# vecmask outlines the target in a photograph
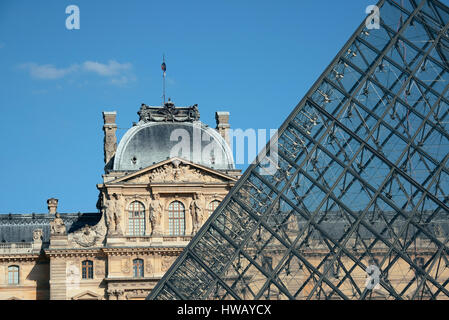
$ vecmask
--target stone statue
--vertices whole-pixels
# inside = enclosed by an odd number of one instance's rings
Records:
[[[33,232],[33,240],[36,241],[41,241],[43,237],[43,230],[41,229],[35,229]]]
[[[153,199],[150,203],[150,211],[149,216],[152,230],[151,233],[157,235],[162,235],[162,222],[161,224],[163,209],[163,205],[161,201],[160,200],[160,196],[159,194],[155,194]]]
[[[198,194],[194,194],[194,199],[191,203],[190,208],[190,212],[192,216],[193,227],[192,234],[195,234],[199,229],[201,225],[203,217],[203,208],[202,204],[203,204]]]
[[[66,233],[66,228],[64,223],[59,213],[57,213],[55,214],[55,218],[54,220],[50,222],[50,231],[51,235],[65,235]]]
[[[120,198],[120,196],[114,193],[111,199],[107,199],[106,202],[106,214],[108,229],[108,234],[111,235],[121,235],[122,231],[120,225],[120,210],[124,210],[123,209],[121,205],[123,199]]]

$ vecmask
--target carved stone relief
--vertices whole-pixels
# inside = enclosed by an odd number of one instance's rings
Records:
[[[164,206],[163,208],[163,203],[160,199],[160,195],[159,194],[155,194],[152,200],[149,205],[149,218],[151,226],[151,233],[154,235],[162,235],[162,218],[163,212]]]
[[[205,200],[202,194],[195,194],[194,196],[194,200],[191,202],[190,207],[190,212],[192,219],[192,234],[194,234],[198,231],[202,224],[204,217],[204,204]]]
[[[104,240],[106,233],[107,228],[106,227],[104,213],[100,220],[96,225],[92,226],[86,225],[82,228],[74,232],[69,234],[69,241],[73,241],[78,245],[82,247],[87,247],[100,246]]]
[[[123,196],[114,193],[113,195],[107,196],[105,194],[104,198],[106,218],[106,222],[108,231],[108,235],[123,235],[122,225],[122,221],[121,216],[124,211],[125,207],[124,200]]]
[[[153,272],[152,260],[149,258],[147,258],[145,262],[145,273],[148,274],[152,274]]]
[[[162,256],[161,267],[161,268],[163,272],[167,271],[172,264],[173,264],[177,257],[175,256]]]
[[[148,176],[149,182],[190,182],[222,182],[225,180],[210,174],[203,173],[201,170],[197,169],[190,165],[181,163],[178,161],[173,161],[175,162],[166,164],[161,167],[156,168],[150,172]]]
[[[131,270],[131,268],[130,261],[127,259],[123,259],[121,263],[121,271],[125,274],[129,274]]]
[[[94,265],[95,274],[98,276],[104,276],[105,274],[105,260],[103,259],[99,259],[95,261],[95,267]]]
[[[33,240],[36,241],[41,241],[43,238],[43,230],[41,229],[35,229],[33,232]]]

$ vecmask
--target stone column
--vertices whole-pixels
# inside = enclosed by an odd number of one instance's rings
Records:
[[[117,126],[115,122],[116,120],[116,111],[108,112],[104,111],[103,114],[104,124],[103,128],[104,134],[104,155],[105,167],[110,166],[110,161],[115,154],[117,147],[117,141],[116,134]]]

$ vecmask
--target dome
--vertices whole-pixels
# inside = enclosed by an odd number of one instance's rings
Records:
[[[201,165],[220,170],[234,169],[234,164],[231,149],[221,135],[215,130],[205,125],[199,121],[185,122],[141,122],[129,129],[122,138],[117,149],[113,165],[113,170],[124,171],[138,170],[173,157],[178,157]]]

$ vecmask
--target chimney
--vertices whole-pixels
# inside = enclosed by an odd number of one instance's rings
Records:
[[[229,131],[230,127],[229,120],[230,113],[225,111],[217,111],[215,114],[216,122],[217,126],[216,129],[224,139],[230,147],[229,135]]]
[[[56,214],[57,210],[58,203],[58,199],[52,198],[51,198],[47,200],[48,208],[48,213],[51,214]]]
[[[117,147],[117,143],[116,132],[117,128],[116,121],[116,111],[108,112],[104,111],[103,113],[104,124],[103,128],[104,134],[104,155],[105,167],[112,167],[110,161],[115,154]]]

